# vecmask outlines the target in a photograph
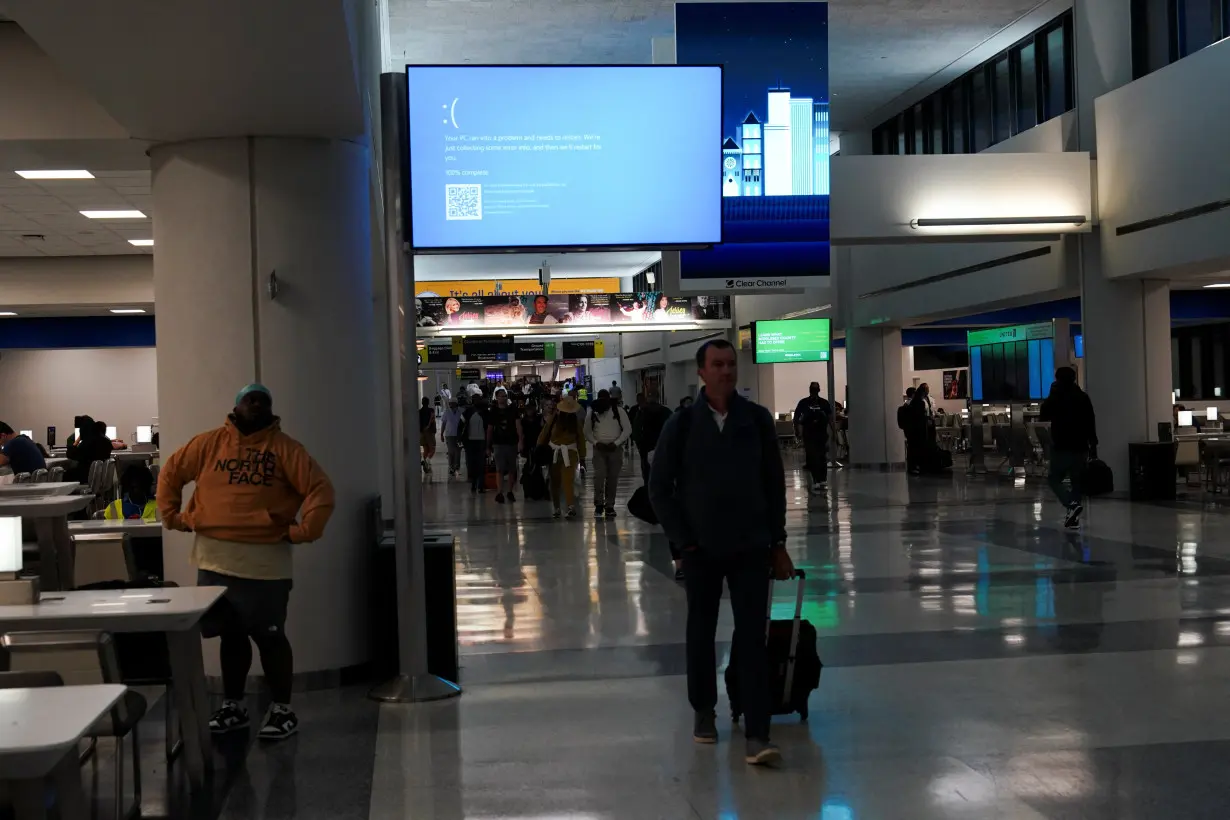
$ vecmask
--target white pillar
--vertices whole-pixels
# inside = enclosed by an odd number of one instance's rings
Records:
[[[1112,468],[1118,489],[1125,489],[1128,481],[1128,443],[1157,439],[1157,422],[1171,421],[1170,305],[1167,281],[1109,280],[1102,273],[1103,235],[1098,227],[1074,240],[1080,243],[1082,331],[1084,338],[1084,381],[1097,415],[1099,455]],[[1096,98],[1132,82],[1130,0],[1078,0],[1074,5],[1074,39],[1079,147],[1096,158],[1097,148],[1094,113]]]
[[[366,624],[369,549],[364,524],[364,504],[378,492],[375,427],[375,394],[368,150],[360,145],[323,139],[228,138],[163,145],[152,150],[156,253],[154,259],[161,446],[169,454],[193,435],[223,424],[240,386],[258,380],[270,387],[284,432],[302,442],[333,480],[338,506],[322,541],[295,547],[294,584],[287,629],[295,650],[296,673],[337,671],[369,660]],[[182,584],[195,584],[195,573],[188,563],[189,535],[168,534],[164,550],[167,577]],[[268,281],[276,271],[278,291],[271,296]]]
[[[903,465],[905,458],[903,434],[896,425],[896,409],[901,404],[903,388],[902,351],[901,330],[896,327],[847,327],[846,348],[850,418],[848,434],[851,464],[855,466],[876,467]]]

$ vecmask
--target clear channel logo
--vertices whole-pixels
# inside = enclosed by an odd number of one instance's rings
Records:
[[[777,279],[729,279],[725,280],[725,288],[729,290],[760,288],[783,288],[787,287],[787,281],[784,277]]]

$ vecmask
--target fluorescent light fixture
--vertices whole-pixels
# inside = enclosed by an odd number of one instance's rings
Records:
[[[6,516],[0,518],[0,573],[19,573],[23,567],[21,517]]]
[[[154,245],[154,239],[131,239],[127,241],[132,245],[140,247],[149,247]]]
[[[122,308],[120,309],[110,309],[110,313],[119,315],[136,314],[145,314],[145,309],[129,308]]]
[[[909,223],[912,228],[954,227],[999,227],[1061,225],[1084,225],[1088,220],[1084,215],[1062,215],[1058,216],[983,217],[951,218],[916,218]]]
[[[142,219],[147,218],[145,214],[138,210],[112,209],[114,210],[83,210],[79,212],[84,216],[91,219]]]
[[[1215,283],[1202,286],[1207,289],[1217,289],[1230,288],[1230,283]]]
[[[17,316],[17,313],[10,311],[0,311],[0,317],[12,317]]]
[[[94,175],[87,170],[26,170],[24,171],[16,171],[17,175],[28,180],[59,180],[82,179],[93,179]]]

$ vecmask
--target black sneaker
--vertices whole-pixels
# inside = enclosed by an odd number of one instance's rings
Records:
[[[265,722],[258,734],[259,739],[273,741],[288,738],[297,732],[299,723],[293,710],[288,705],[274,704],[271,707]]]
[[[674,581],[681,583],[685,581],[685,574],[684,570],[681,566],[680,568],[676,569],[674,575]]]
[[[508,503],[516,503],[516,497],[513,492],[509,492],[506,497]]]
[[[595,519],[602,519],[604,516],[604,507],[600,506],[595,507],[594,515]]]
[[[718,739],[715,714],[711,712],[706,713],[696,712],[694,716],[694,723],[693,738],[696,743],[703,744],[716,744]]]
[[[503,504],[505,501],[505,497],[503,493],[497,493],[494,499],[496,503]]]
[[[610,520],[616,518],[616,514],[613,507],[606,507],[604,515],[606,519]]]
[[[1074,502],[1068,509],[1063,523],[1066,528],[1074,528],[1079,526],[1080,518],[1083,511],[1083,506],[1078,502]]]
[[[752,765],[773,767],[782,764],[782,755],[777,746],[766,740],[752,739],[746,740],[746,754],[745,759],[748,764]]]
[[[561,518],[562,514],[560,509],[556,508],[553,512],[553,518],[557,520]]]
[[[225,700],[221,708],[214,712],[209,721],[209,728],[212,734],[224,734],[245,728],[250,725],[250,719],[248,711],[239,701]]]
[[[575,519],[577,516],[577,512],[575,507],[569,507],[565,516],[569,519]]]

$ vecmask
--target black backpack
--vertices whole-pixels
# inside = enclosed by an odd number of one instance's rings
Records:
[[[909,422],[909,405],[903,404],[897,408],[897,426],[903,431],[907,429]]]

